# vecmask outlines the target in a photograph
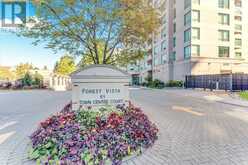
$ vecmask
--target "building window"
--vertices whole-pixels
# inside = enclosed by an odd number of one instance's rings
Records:
[[[240,52],[235,52],[235,57],[238,58],[242,58],[242,53]]]
[[[229,14],[227,14],[219,13],[219,24],[226,25],[230,25],[230,19]]]
[[[176,46],[176,37],[173,37],[173,48],[177,47]]]
[[[235,0],[235,6],[238,7],[242,7],[242,0]]]
[[[160,60],[157,56],[157,58],[154,58],[154,65],[159,65],[160,64]]]
[[[189,59],[191,56],[191,47],[189,46],[185,47],[184,48],[184,59]]]
[[[192,45],[191,50],[192,57],[193,56],[200,56],[200,45]]]
[[[176,33],[176,23],[174,23],[173,26],[173,32]]]
[[[161,19],[163,25],[166,24],[167,20],[166,14],[164,14]]]
[[[166,49],[166,41],[163,41],[161,44],[161,51],[167,50]]]
[[[159,47],[157,46],[155,46],[154,51],[154,56],[158,55],[159,51]]]
[[[191,12],[189,12],[185,14],[184,17],[184,24],[185,26],[190,25],[191,21]]]
[[[238,31],[240,32],[235,31],[234,34],[237,35],[242,35],[242,32]]]
[[[176,52],[174,51],[170,54],[169,59],[171,61],[175,61],[176,59]]]
[[[200,22],[200,11],[196,10],[192,10],[192,21],[195,22]]]
[[[242,40],[240,39],[235,39],[235,46],[242,46]]]
[[[163,29],[162,27],[161,34],[161,38],[165,38],[166,36],[166,27],[164,27]]]
[[[242,31],[242,25],[236,24],[235,26],[235,30]]]
[[[240,16],[235,16],[235,20],[238,21],[242,21],[242,17]]]
[[[192,28],[192,33],[191,31],[192,35],[191,33],[192,36],[192,40],[193,39],[199,40],[200,38],[200,28]]]
[[[184,9],[186,9],[191,6],[191,0],[184,0]]]
[[[227,30],[219,30],[219,40],[222,41],[229,41],[229,37],[230,39],[229,35],[229,31]]]
[[[174,8],[173,11],[173,17],[175,20],[176,16],[176,8]]]
[[[229,57],[229,52],[230,54],[229,49],[229,47],[220,46],[218,47],[219,51],[219,57]]]
[[[193,0],[193,2],[192,0],[193,4],[200,5],[200,0]]]
[[[230,4],[229,1],[230,0],[221,0],[217,1],[220,2],[218,4],[219,8],[229,9]]]
[[[161,60],[163,65],[164,64],[166,63],[166,55],[162,55]]]
[[[189,29],[185,31],[184,32],[184,42],[189,42],[191,39],[191,30]]]

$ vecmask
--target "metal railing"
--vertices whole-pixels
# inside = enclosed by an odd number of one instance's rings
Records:
[[[214,90],[212,89],[223,90],[228,90],[232,91],[239,90],[248,90],[248,74],[217,74],[215,75],[194,75],[186,76],[185,85],[186,88],[198,88],[209,89]]]

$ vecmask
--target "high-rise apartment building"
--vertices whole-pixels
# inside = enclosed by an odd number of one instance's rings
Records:
[[[158,32],[152,36],[152,41],[151,45],[152,49],[152,73],[153,79],[159,79],[166,82],[169,80],[185,80],[186,75],[220,74],[231,73],[248,73],[248,0],[154,0],[154,6],[158,8],[161,13],[161,27],[159,27]]]

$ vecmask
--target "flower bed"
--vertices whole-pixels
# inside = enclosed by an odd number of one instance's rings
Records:
[[[40,124],[39,128],[31,135],[32,147],[29,156],[32,159],[44,163],[51,163],[55,162],[62,165],[65,164],[85,164],[90,165],[117,164],[121,164],[123,158],[137,152],[140,152],[142,148],[147,148],[152,146],[157,137],[158,130],[156,126],[150,122],[145,114],[140,109],[133,106],[126,107],[124,106],[119,106],[115,108],[107,107],[105,108],[74,111],[71,110],[71,105],[69,104],[59,113],[50,117]]]

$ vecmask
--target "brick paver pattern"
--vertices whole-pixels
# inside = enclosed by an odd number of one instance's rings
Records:
[[[153,122],[155,122],[160,130],[158,139],[152,148],[145,150],[143,154],[124,162],[123,165],[248,165],[248,108],[229,105],[206,99],[205,94],[201,94],[197,91],[179,90],[137,90],[131,90],[131,98],[135,105],[140,106]],[[0,164],[21,165],[19,164],[29,165],[34,163],[27,160],[27,153],[29,140],[28,137],[37,126],[40,121],[44,119],[50,114],[60,110],[66,102],[71,98],[68,92],[64,93],[60,93],[45,91],[37,92],[27,93],[23,92],[6,94],[0,94]],[[8,139],[1,143],[1,135],[11,132],[15,133],[8,138]],[[6,126],[1,128],[2,124]]]

